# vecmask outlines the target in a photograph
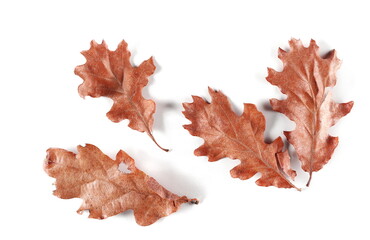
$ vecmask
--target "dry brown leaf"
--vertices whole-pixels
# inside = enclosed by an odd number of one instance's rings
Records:
[[[251,104],[244,104],[244,111],[240,117],[233,111],[229,102],[226,96],[220,92],[209,88],[209,92],[212,98],[211,104],[199,97],[193,95],[193,103],[183,103],[185,109],[184,114],[192,123],[183,127],[189,131],[191,135],[200,137],[204,139],[204,144],[193,152],[198,156],[208,156],[209,161],[213,162],[226,157],[233,159],[239,159],[241,163],[235,167],[230,172],[232,177],[239,178],[243,180],[251,178],[257,173],[261,173],[261,177],[255,183],[260,186],[275,186],[281,188],[297,188],[288,180],[287,175],[294,178],[296,174],[290,167],[290,159],[288,154],[281,153],[284,145],[280,137],[276,139],[270,144],[264,143],[265,119],[263,114],[256,109],[255,105]],[[279,153],[279,160],[276,158]]]
[[[323,59],[319,54],[319,49],[314,40],[312,40],[308,48],[305,48],[299,40],[292,39],[289,43],[290,47],[289,53],[279,48],[279,58],[283,61],[284,67],[282,72],[277,72],[269,67],[268,71],[269,73],[267,79],[270,83],[279,87],[283,93],[287,95],[287,99],[283,100],[272,99],[270,100],[273,110],[283,113],[291,120],[296,123],[296,127],[294,131],[284,132],[289,142],[293,145],[302,164],[302,169],[310,174],[308,187],[311,180],[312,172],[320,170],[330,159],[338,143],[338,137],[333,137],[328,134],[329,128],[334,125],[341,118],[350,112],[354,102],[343,103],[339,104],[333,101],[331,92],[326,87],[334,87],[336,83],[336,78],[335,74],[340,66],[340,61],[336,56],[335,50],[330,51]]]
[[[94,145],[88,144],[84,147],[78,146],[78,154],[62,149],[52,148],[47,150],[47,156],[44,164],[44,168],[48,175],[56,179],[56,189],[53,194],[63,199],[80,198],[84,201],[77,212],[80,213],[85,210],[90,210],[89,218],[103,219],[126,211],[132,208],[137,223],[144,226],[152,224],[159,219],[177,211],[181,204],[188,202],[195,203],[199,201],[195,199],[189,199],[185,196],[180,197],[170,192],[164,188],[153,178],[147,175],[136,167],[133,159],[121,150],[117,153],[116,160],[113,160],[101,152],[101,150]],[[125,163],[130,173],[124,173],[118,170],[120,163]]]
[[[91,41],[91,46],[89,50],[80,52],[87,59],[86,64],[75,67],[75,74],[81,77],[85,81],[79,86],[78,91],[81,97],[89,96],[95,98],[103,96],[112,99],[114,103],[107,116],[112,122],[119,122],[125,119],[130,121],[128,126],[133,129],[142,132],[146,132],[159,148],[165,151],[169,151],[159,146],[152,133],[153,120],[153,115],[156,109],[156,105],[154,101],[145,99],[142,95],[142,89],[148,84],[148,77],[154,73],[155,67],[152,57],[142,63],[137,67],[133,67],[130,62],[130,53],[127,48],[127,44],[124,40],[120,43],[115,51],[110,51],[104,41],[98,45],[95,41]]]

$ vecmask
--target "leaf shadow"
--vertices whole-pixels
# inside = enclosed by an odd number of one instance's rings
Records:
[[[116,216],[124,217],[127,218],[128,216],[132,216],[130,217],[134,218],[134,211],[131,209],[129,209],[124,212],[117,214]]]
[[[177,171],[173,171],[173,168],[168,167],[163,169],[163,166],[159,172],[159,173],[162,177],[161,178],[162,185],[166,187],[164,188],[172,189],[171,192],[175,191],[174,193],[180,196],[185,195],[189,197],[187,198],[202,198],[204,197],[204,193],[202,190],[196,182],[191,180],[190,176],[185,176],[185,174]],[[181,190],[181,192],[178,191]]]
[[[189,198],[196,198],[201,201],[204,197],[204,192],[200,186],[195,181],[191,181],[190,177],[179,171],[174,167],[174,164],[172,164],[167,161],[162,160],[154,161],[153,156],[142,151],[138,151],[131,155],[135,158],[133,159],[137,158],[136,155],[140,157],[141,160],[136,162],[136,166],[141,170],[145,172],[148,176],[152,177],[162,186],[169,191],[181,197],[185,195]],[[131,209],[121,213],[115,215],[121,218],[124,218],[128,221],[135,221],[134,213]],[[190,210],[190,205],[194,205],[189,203],[190,204],[183,204],[178,211],[186,211]],[[120,171],[125,173],[125,168],[128,166],[120,166]],[[164,217],[157,221],[163,221]],[[150,168],[150,171],[146,170]]]
[[[300,161],[299,161],[297,153],[292,145],[288,142],[286,138],[284,136],[284,144],[289,152],[289,153],[291,160],[291,167],[296,170],[296,169],[300,169],[301,167]]]
[[[142,91],[145,98],[152,99],[149,93],[148,89],[150,89],[150,87],[156,80],[155,81],[155,76],[162,71],[162,69],[161,64],[160,66],[154,57],[153,58],[153,62],[156,68],[153,74],[148,77],[148,84],[144,87]]]
[[[155,77],[162,69],[161,64],[160,66],[154,57],[153,56],[153,61],[156,68],[154,72],[151,76],[148,77],[148,82],[147,86],[142,89],[142,93],[144,98],[153,100],[156,104],[156,111],[154,114],[154,128],[155,130],[164,131],[164,116],[166,111],[168,110],[172,110],[177,109],[176,106],[174,102],[161,102],[155,99],[151,96],[150,91],[151,87],[156,80]]]
[[[294,183],[298,185],[304,185],[307,180],[307,175],[301,168],[301,164],[299,160],[296,152],[294,148],[287,140],[283,132],[287,130],[289,131],[291,127],[290,124],[294,124],[293,122],[285,124],[280,124],[281,122],[279,118],[284,115],[278,112],[275,112],[268,101],[264,101],[262,104],[262,108],[265,116],[266,121],[265,140],[266,143],[272,143],[274,139],[274,133],[273,129],[278,125],[281,126],[281,133],[277,134],[283,139],[285,149],[289,151],[291,167],[297,172],[297,176],[295,179]],[[285,117],[284,122],[290,120]],[[295,129],[295,127],[292,128]]]
[[[134,215],[134,211],[131,209],[129,209],[125,211],[118,214],[114,216],[111,217],[114,217],[121,218],[128,222],[130,222],[134,224],[135,222],[136,224],[136,220]]]
[[[158,101],[156,102],[157,108],[157,110],[155,114],[154,113],[155,118],[154,125],[154,129],[162,132],[165,130],[164,117],[166,112],[171,111],[178,111],[180,110],[180,106],[174,102],[166,101]]]
[[[185,195],[189,198],[204,198],[204,193],[203,189],[197,182],[191,178],[191,173],[187,174],[184,172],[180,171],[179,166],[176,162],[170,160],[175,158],[178,153],[173,151],[166,154],[168,160],[161,160],[154,157],[148,153],[140,151],[134,155],[140,155],[142,160],[138,165],[138,167],[143,166],[143,168],[150,167],[150,171],[146,171],[147,174],[157,180],[160,185],[172,192],[180,196]]]
[[[281,114],[279,113],[274,111],[271,106],[269,102],[270,101],[265,101],[258,105],[262,105],[262,111],[265,117],[266,126],[265,131],[265,135],[264,133],[266,143],[271,143],[275,140],[272,134],[273,131],[272,131],[275,127],[277,123],[278,114]]]
[[[294,181],[296,185],[301,186],[305,186],[307,182],[308,178],[308,174],[301,168],[301,162],[299,161],[297,153],[293,146],[289,143],[285,137],[284,138],[284,144],[289,152],[290,157],[291,159],[290,161],[292,169],[296,171],[297,175]]]
[[[238,115],[236,116],[241,116],[243,112],[242,108],[240,108],[236,105],[238,104],[233,103],[235,102],[233,101],[229,98],[228,99],[231,105],[232,110]]]

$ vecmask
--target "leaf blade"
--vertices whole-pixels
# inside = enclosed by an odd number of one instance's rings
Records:
[[[184,127],[190,134],[204,139],[204,144],[197,148],[194,152],[196,156],[207,156],[209,162],[217,161],[226,157],[233,159],[238,159],[242,162],[230,171],[231,176],[237,178],[244,180],[253,177],[256,173],[260,172],[261,176],[256,182],[257,185],[264,186],[273,186],[287,188],[296,188],[279,169],[275,154],[282,151],[283,145],[282,138],[277,138],[272,144],[266,144],[264,140],[265,120],[263,115],[256,108],[254,104],[244,104],[244,111],[239,117],[232,109],[227,97],[222,93],[209,88],[209,93],[212,98],[211,104],[197,96],[193,96],[193,103],[183,103],[184,109],[183,113],[186,118],[192,122]]]
[[[170,192],[159,184],[155,179],[147,175],[135,166],[135,161],[128,154],[121,150],[117,153],[116,160],[113,160],[101,152],[101,150],[95,146],[87,143],[85,147],[78,146],[78,154],[63,149],[51,148],[47,150],[47,156],[44,163],[44,169],[49,176],[56,179],[54,195],[62,199],[81,198],[83,201],[77,212],[82,213],[85,209],[90,211],[90,218],[104,219],[109,217],[131,209],[134,211],[135,218],[138,224],[144,226],[152,224],[159,219],[177,211],[181,204],[188,202],[197,203],[197,199],[189,199],[185,196],[181,197],[175,194]],[[120,163],[126,164],[131,173],[122,173],[118,168]]]
[[[148,83],[148,79],[154,72],[156,68],[152,57],[142,63],[137,67],[132,66],[130,62],[131,53],[127,50],[127,44],[124,40],[120,43],[115,51],[109,51],[107,44],[103,41],[101,45],[92,40],[90,49],[82,52],[86,59],[86,63],[75,68],[75,74],[83,79],[83,83],[78,87],[78,91],[81,97],[89,96],[94,98],[103,97],[107,97],[113,99],[113,105],[106,115],[112,122],[119,122],[125,119],[129,120],[129,127],[140,132],[146,132],[159,148],[165,151],[169,151],[160,146],[153,137],[152,129],[154,120],[153,116],[156,110],[156,105],[154,101],[146,99],[142,96],[142,90]]]
[[[292,131],[284,133],[289,143],[293,145],[301,162],[303,171],[309,172],[310,178],[307,184],[308,187],[312,176],[312,172],[318,171],[330,160],[333,153],[338,144],[338,138],[329,135],[329,128],[335,124],[339,119],[348,114],[353,106],[353,102],[338,104],[331,99],[331,92],[328,92],[326,88],[335,86],[336,82],[335,72],[339,69],[341,62],[336,56],[335,50],[330,51],[325,57],[321,58],[318,52],[319,48],[314,40],[311,40],[309,47],[305,48],[302,44],[300,40],[293,39],[289,42],[290,48],[289,52],[279,50],[279,57],[282,61],[284,67],[281,73],[269,68],[266,80],[272,84],[280,88],[281,92],[287,95],[287,99],[283,100],[270,99],[273,110],[285,114],[288,118],[296,123],[296,128]]]

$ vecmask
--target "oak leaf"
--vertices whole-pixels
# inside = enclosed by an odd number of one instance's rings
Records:
[[[308,48],[305,48],[299,40],[292,39],[289,43],[290,47],[289,53],[279,48],[279,53],[278,57],[282,60],[284,66],[282,72],[278,72],[268,67],[268,75],[266,79],[272,84],[278,86],[283,93],[287,95],[287,99],[283,100],[272,99],[270,100],[273,110],[283,113],[291,120],[296,123],[296,128],[292,131],[285,131],[284,133],[289,143],[293,145],[301,162],[303,171],[309,172],[310,177],[306,186],[309,186],[312,176],[312,172],[320,170],[330,159],[334,151],[338,144],[338,137],[331,137],[328,132],[330,127],[336,124],[338,120],[350,112],[354,102],[342,103],[338,104],[332,100],[332,93],[326,88],[335,86],[336,82],[336,78],[335,74],[340,66],[340,60],[337,58],[335,50],[330,51],[324,58],[320,57],[319,52],[319,48],[313,39]]]
[[[189,199],[185,196],[180,197],[170,192],[164,188],[153,178],[147,175],[135,166],[135,161],[127,154],[121,150],[117,153],[116,160],[113,160],[101,152],[101,150],[94,145],[88,144],[84,147],[78,146],[78,154],[63,149],[51,148],[47,150],[47,155],[44,165],[44,169],[48,175],[56,179],[54,195],[63,199],[80,198],[84,201],[77,212],[80,213],[85,210],[90,210],[90,218],[104,219],[128,210],[132,208],[137,223],[144,226],[149,225],[161,218],[177,211],[181,204],[188,202],[195,203],[199,202],[195,199]],[[119,164],[125,163],[130,173],[124,173],[119,170]]]
[[[95,98],[102,97],[107,97],[113,99],[113,106],[107,114],[107,117],[114,122],[119,122],[125,119],[130,121],[128,126],[133,129],[142,132],[146,132],[159,148],[165,151],[169,151],[159,146],[152,133],[153,120],[153,115],[156,109],[156,103],[152,100],[145,99],[142,95],[142,90],[148,83],[148,77],[152,75],[156,69],[152,57],[142,63],[137,67],[132,66],[130,62],[130,53],[127,48],[127,44],[124,40],[120,43],[115,51],[110,51],[104,41],[99,45],[95,41],[91,41],[91,46],[89,50],[80,52],[87,59],[86,63],[75,68],[75,74],[79,76],[83,79],[83,83],[78,87],[78,91],[81,97],[89,96]]]
[[[244,112],[239,116],[233,111],[227,97],[222,93],[209,88],[209,92],[212,98],[211,104],[198,96],[193,96],[193,103],[184,103],[184,116],[192,122],[188,125],[184,125],[191,135],[200,137],[204,139],[204,144],[195,150],[194,154],[197,156],[207,156],[210,162],[216,161],[226,157],[240,160],[240,164],[233,168],[230,172],[232,177],[239,178],[243,180],[251,178],[257,173],[261,173],[260,178],[255,183],[260,186],[275,186],[281,188],[296,188],[290,181],[287,176],[294,178],[296,174],[290,167],[290,159],[288,154],[282,153],[284,145],[282,139],[279,137],[269,144],[264,142],[265,120],[263,114],[256,109],[255,105],[251,104],[244,104]]]

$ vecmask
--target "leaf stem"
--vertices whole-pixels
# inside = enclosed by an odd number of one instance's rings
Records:
[[[288,182],[289,185],[294,188],[298,191],[301,191],[301,188],[296,187],[291,181],[287,179],[285,175],[279,170],[280,171],[276,171],[280,176],[282,178],[287,182]]]
[[[140,112],[135,104],[135,103],[130,100],[130,104],[134,107],[140,119],[143,123],[146,129],[145,131],[156,145],[162,150],[166,152],[169,152],[169,149],[166,149],[160,146],[155,139],[151,131],[151,129],[148,125],[148,124],[145,119],[141,112]]]
[[[195,205],[199,204],[199,200],[197,199],[189,199],[188,203],[189,202],[191,204],[197,204]]]
[[[297,191],[301,192],[301,188],[296,187],[295,185],[291,183],[291,184]]]
[[[312,177],[312,169],[309,174],[309,179],[306,185],[308,187],[309,187]]]
[[[147,133],[154,143],[162,150],[166,152],[169,152],[169,149],[168,149],[161,147],[155,139],[151,131],[147,131]]]

